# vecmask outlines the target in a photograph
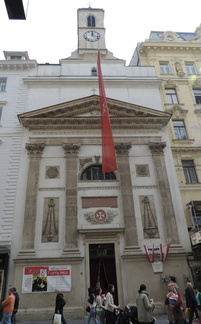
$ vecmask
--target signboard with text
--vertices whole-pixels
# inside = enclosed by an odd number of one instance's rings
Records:
[[[58,266],[52,266],[30,267],[24,267],[23,269],[22,292],[23,293],[46,292],[53,292],[57,289],[63,291],[71,291],[71,266],[67,265],[62,265]]]

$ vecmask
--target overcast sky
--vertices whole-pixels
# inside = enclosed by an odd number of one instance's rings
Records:
[[[137,43],[143,41],[148,38],[151,30],[160,31],[167,31],[194,32],[196,28],[201,22],[201,0],[194,0],[187,2],[180,0],[170,0],[166,2],[162,2],[158,0],[142,0],[138,1],[132,0],[93,0],[89,2],[82,0],[23,0],[27,18],[25,21],[13,20],[9,20],[5,6],[4,0],[0,0],[0,23],[1,27],[0,40],[0,59],[4,59],[3,50],[24,51],[28,51],[30,59],[36,59],[38,63],[59,63],[59,59],[69,57],[71,53],[77,48],[77,8],[88,8],[90,3],[92,8],[101,8],[105,10],[106,46],[117,57],[126,60],[127,65],[129,63]]]

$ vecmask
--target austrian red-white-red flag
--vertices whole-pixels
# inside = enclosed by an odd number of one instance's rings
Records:
[[[100,51],[98,51],[98,57],[97,61],[98,73],[99,91],[100,103],[101,118],[102,140],[102,173],[113,172],[111,171],[117,170],[116,157],[112,132],[110,121],[108,106],[106,97],[101,68],[100,55]]]

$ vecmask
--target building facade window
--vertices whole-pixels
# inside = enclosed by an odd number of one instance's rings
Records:
[[[16,56],[12,55],[10,56],[10,60],[20,60],[25,59],[21,56],[15,55]]]
[[[196,174],[196,170],[195,169],[193,160],[183,160],[182,163],[183,168],[186,181],[186,183],[198,183],[198,179]]]
[[[194,63],[188,63],[184,64],[186,65],[187,74],[197,74],[196,69]]]
[[[97,70],[94,66],[91,70],[91,75],[93,76],[97,76]]]
[[[182,121],[173,121],[173,126],[175,134],[176,139],[180,139],[183,140],[188,139],[188,138],[184,122]]]
[[[0,91],[5,91],[6,87],[6,84],[7,78],[0,78]]]
[[[168,62],[161,62],[160,65],[160,70],[161,74],[170,74],[171,72],[170,71],[170,67]]]
[[[171,89],[165,89],[166,97],[168,105],[169,104],[176,104],[178,103],[178,99],[176,91],[177,90],[173,88]]]
[[[95,27],[96,25],[95,16],[91,15],[90,14],[87,18],[87,26],[90,27]]]
[[[116,177],[114,173],[113,172],[107,173],[102,174],[102,166],[100,165],[94,165],[89,167],[82,173],[81,178],[81,180],[96,180],[94,181],[101,180],[116,180]]]
[[[195,102],[197,104],[201,104],[201,89],[195,89],[193,90],[194,94]]]

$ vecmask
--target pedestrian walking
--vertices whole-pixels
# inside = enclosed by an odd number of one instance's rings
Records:
[[[190,282],[187,283],[187,288],[185,289],[186,307],[190,309],[189,318],[189,324],[192,324],[194,316],[194,313],[198,319],[197,306],[197,304],[196,297],[194,293],[192,283]]]
[[[146,285],[142,284],[141,283],[140,288],[138,291],[138,294],[136,298],[137,311],[138,315],[138,320],[140,324],[149,324],[153,323],[153,311],[155,307],[153,299],[150,299],[148,294],[146,290]]]
[[[106,324],[116,324],[116,321],[114,312],[116,308],[119,308],[119,306],[116,306],[114,303],[113,295],[115,288],[113,284],[109,284],[108,287],[108,291],[106,295],[105,307],[106,313]]]
[[[19,293],[18,295],[17,291],[15,287],[11,288],[13,289],[13,293],[15,298],[14,308],[11,318],[11,323],[14,324],[15,324],[16,320],[15,316],[18,310],[19,306]]]
[[[67,324],[66,320],[64,319],[63,312],[63,307],[65,306],[66,302],[63,296],[63,295],[60,290],[55,290],[56,295],[55,308],[55,314],[61,314],[61,321],[63,324]]]
[[[168,285],[168,293],[166,294],[165,303],[167,306],[167,312],[169,323],[170,324],[184,324],[185,319],[184,310],[183,312],[182,296],[180,292],[176,290],[176,289],[173,282],[169,282]],[[177,296],[177,300],[172,303],[172,296],[175,295]]]
[[[93,320],[95,324],[98,324],[98,322],[96,318],[96,299],[94,289],[91,287],[88,288],[88,293],[89,297],[87,298],[89,305],[90,310],[89,313],[87,321],[87,324],[90,324],[91,319]]]
[[[11,324],[11,318],[14,308],[15,298],[13,294],[13,290],[11,287],[8,291],[8,297],[2,302],[3,310],[3,318],[1,324]]]
[[[194,291],[197,303],[197,311],[200,323],[201,323],[201,291],[200,293],[197,287],[194,287],[193,290]]]

